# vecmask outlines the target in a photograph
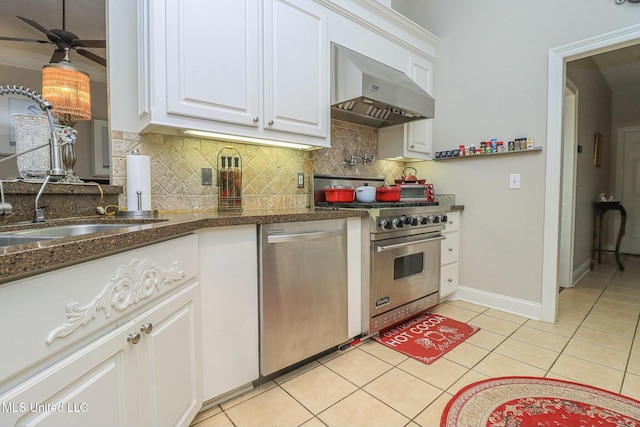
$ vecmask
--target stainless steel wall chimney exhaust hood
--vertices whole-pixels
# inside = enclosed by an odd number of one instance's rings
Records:
[[[434,117],[435,100],[416,83],[402,72],[344,47],[332,42],[331,58],[332,62],[331,89],[331,118],[378,128]]]

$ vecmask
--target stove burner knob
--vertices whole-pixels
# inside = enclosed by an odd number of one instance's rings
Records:
[[[440,222],[440,215],[436,215],[435,217],[434,215],[432,222],[435,224]]]
[[[401,218],[394,218],[392,221],[393,227],[396,228],[402,228],[404,225],[404,220]]]
[[[410,217],[408,219],[410,225],[415,226],[420,224],[418,218]]]
[[[435,223],[436,221],[436,217],[433,215],[429,215],[428,220],[427,218],[427,223]]]
[[[418,216],[416,219],[418,225],[423,225],[427,223],[427,219],[421,216]]]
[[[439,217],[440,217],[440,221],[444,223],[446,223],[448,219],[447,215],[445,214],[440,214]]]
[[[380,227],[384,229],[391,229],[392,227],[392,222],[387,219],[382,219],[380,222]]]

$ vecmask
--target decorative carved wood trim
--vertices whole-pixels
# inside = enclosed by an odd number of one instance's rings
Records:
[[[119,267],[116,273],[103,290],[87,305],[81,308],[78,301],[69,303],[65,307],[67,322],[51,331],[47,337],[46,343],[51,344],[55,339],[65,337],[69,335],[82,326],[86,325],[96,318],[98,311],[103,310],[105,318],[109,317],[113,309],[121,312],[149,297],[156,291],[160,292],[160,285],[168,286],[184,277],[184,271],[178,269],[177,262],[174,262],[168,270],[161,269],[148,259],[140,259],[135,257],[126,265]]]

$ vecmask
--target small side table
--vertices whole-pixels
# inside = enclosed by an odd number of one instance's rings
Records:
[[[590,269],[593,270],[596,260],[596,253],[598,265],[601,261],[601,251],[602,218],[604,213],[610,210],[618,210],[621,215],[621,219],[615,250],[615,256],[618,267],[622,272],[625,269],[620,260],[620,253],[619,253],[621,241],[625,233],[626,221],[627,216],[626,211],[620,202],[616,201],[607,201],[605,202],[595,202],[594,205],[593,230],[593,237],[592,256],[590,265]]]

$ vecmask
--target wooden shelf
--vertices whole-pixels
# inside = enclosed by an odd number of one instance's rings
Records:
[[[494,156],[529,153],[542,151],[543,147],[534,147],[534,148],[523,150],[519,150],[498,152],[481,154],[477,154],[466,156],[447,157],[435,158],[435,161],[451,160],[462,159],[469,159],[482,158]]]

